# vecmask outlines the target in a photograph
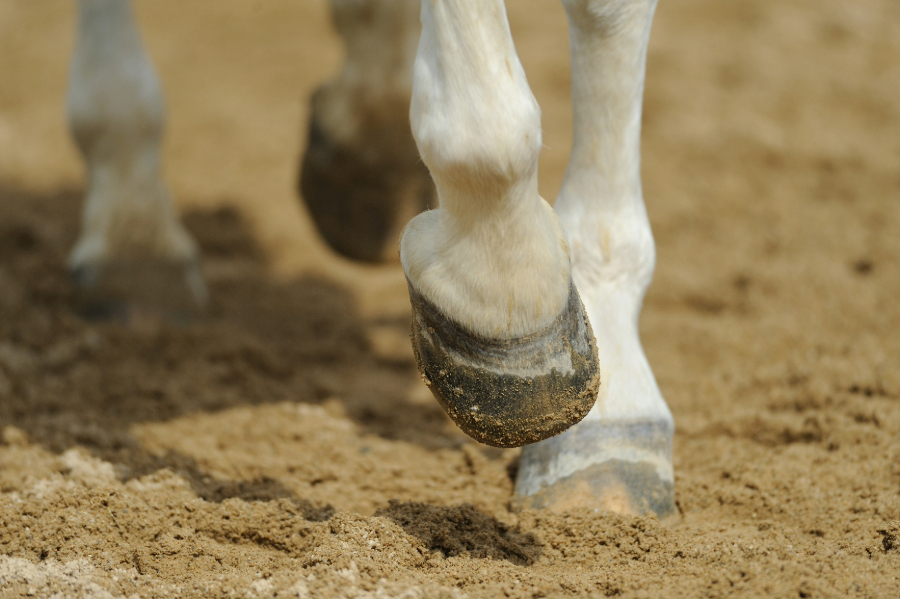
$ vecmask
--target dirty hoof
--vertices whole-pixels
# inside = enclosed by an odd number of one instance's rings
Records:
[[[415,355],[422,376],[436,398],[455,423],[477,441],[497,447],[516,447],[534,443],[561,433],[581,420],[593,406],[600,384],[596,343],[576,288],[572,284],[566,308],[549,327],[532,335],[514,339],[485,339],[466,332],[426,300],[409,285],[413,313],[412,338]]]
[[[159,320],[177,323],[184,323],[201,314],[207,295],[198,260],[174,261],[143,259],[81,265],[70,269],[70,276],[75,288],[75,309],[81,316],[90,320],[112,320],[130,323],[148,320]]]
[[[363,124],[352,141],[340,141],[328,131],[319,118],[319,104],[324,101],[320,89],[313,97],[308,144],[302,164],[299,182],[300,193],[321,236],[336,252],[355,260],[371,262],[397,260],[399,235],[407,221],[433,204],[434,188],[429,173],[421,161],[410,130],[408,111],[408,100],[357,116]]]
[[[654,513],[662,520],[678,515],[674,499],[674,478],[672,468],[672,442],[674,429],[670,421],[665,419],[649,419],[626,422],[608,419],[584,421],[557,437],[525,448],[521,455],[516,484],[516,498],[512,504],[515,509],[548,509],[559,512],[577,508],[599,509],[633,516]]]

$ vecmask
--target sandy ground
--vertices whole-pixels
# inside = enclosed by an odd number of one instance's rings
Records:
[[[83,176],[80,161],[66,133],[63,102],[75,4],[67,0],[3,0],[0,14],[0,597],[528,597],[898,597],[900,584],[900,102],[900,5],[894,0],[661,0],[649,56],[644,141],[644,189],[658,249],[657,271],[641,320],[644,345],[676,420],[675,459],[678,518],[670,522],[583,511],[560,514],[509,511],[518,453],[476,446],[453,428],[418,380],[407,343],[408,308],[398,267],[358,267],[328,254],[311,230],[293,191],[311,91],[340,65],[340,51],[321,0],[138,1],[137,12],[169,99],[166,175],[202,249],[213,300],[207,317],[187,327],[94,325],[74,316],[63,263],[76,235]],[[561,180],[570,132],[565,16],[552,0],[512,0],[509,7],[520,54],[544,112],[543,196],[553,198]]]

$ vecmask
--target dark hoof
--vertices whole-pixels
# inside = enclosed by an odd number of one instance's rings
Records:
[[[433,204],[435,192],[429,173],[421,161],[410,130],[408,100],[381,107],[377,110],[359,105],[361,130],[351,144],[341,144],[319,122],[317,106],[323,99],[320,90],[313,96],[308,145],[301,168],[299,188],[310,214],[323,238],[337,252],[352,259],[373,262],[397,259],[400,233],[410,219]]]
[[[187,322],[201,314],[206,301],[206,290],[200,271],[199,263],[195,260],[180,262],[149,259],[80,266],[72,269],[70,275],[75,287],[75,311],[88,320],[111,320],[131,323],[144,320],[161,320],[178,324]]]
[[[455,423],[477,441],[497,447],[519,447],[557,435],[580,421],[590,410],[596,399],[600,383],[597,348],[592,331],[576,288],[572,284],[567,306],[557,319],[543,331],[517,339],[504,340],[484,339],[468,333],[429,303],[409,285],[413,313],[412,326],[413,347],[420,372],[436,398]]]

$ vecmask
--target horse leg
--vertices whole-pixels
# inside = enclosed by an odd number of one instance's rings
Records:
[[[640,173],[640,126],[647,46],[656,0],[563,0],[570,26],[574,123],[573,149],[556,208],[570,243],[573,277],[580,290],[597,339],[603,383],[596,404],[583,421],[562,435],[523,449],[516,488],[519,506],[563,509],[582,505],[635,514],[651,511],[663,517],[674,513],[672,454],[673,421],[643,351],[638,334],[638,319],[644,295],[652,277],[655,259],[654,244],[642,196]]]
[[[70,272],[79,292],[80,308],[89,315],[129,317],[145,311],[179,318],[197,311],[205,303],[206,293],[200,272],[197,247],[180,222],[160,172],[160,146],[164,117],[163,102],[158,78],[142,44],[128,0],[79,0],[78,38],[71,66],[67,105],[71,131],[87,165],[87,188],[80,235],[69,259]]]
[[[596,347],[579,295],[572,281],[569,254],[562,227],[552,208],[538,195],[537,166],[541,143],[540,112],[515,51],[502,0],[429,0],[422,3],[422,35],[415,64],[411,110],[412,130],[422,158],[435,181],[440,208],[420,214],[409,223],[401,239],[401,261],[408,280],[413,310],[413,345],[422,376],[446,411],[469,435],[484,443],[499,446],[519,446],[555,435],[581,419],[592,406],[599,385]]]

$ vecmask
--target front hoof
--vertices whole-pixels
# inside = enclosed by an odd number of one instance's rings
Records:
[[[497,447],[517,447],[537,442],[559,434],[580,421],[590,410],[596,399],[600,383],[597,346],[577,289],[572,284],[566,308],[549,327],[534,334],[514,339],[486,339],[470,334],[442,313],[409,285],[413,313],[412,328],[413,347],[420,372],[437,400],[460,428],[477,441]]]

